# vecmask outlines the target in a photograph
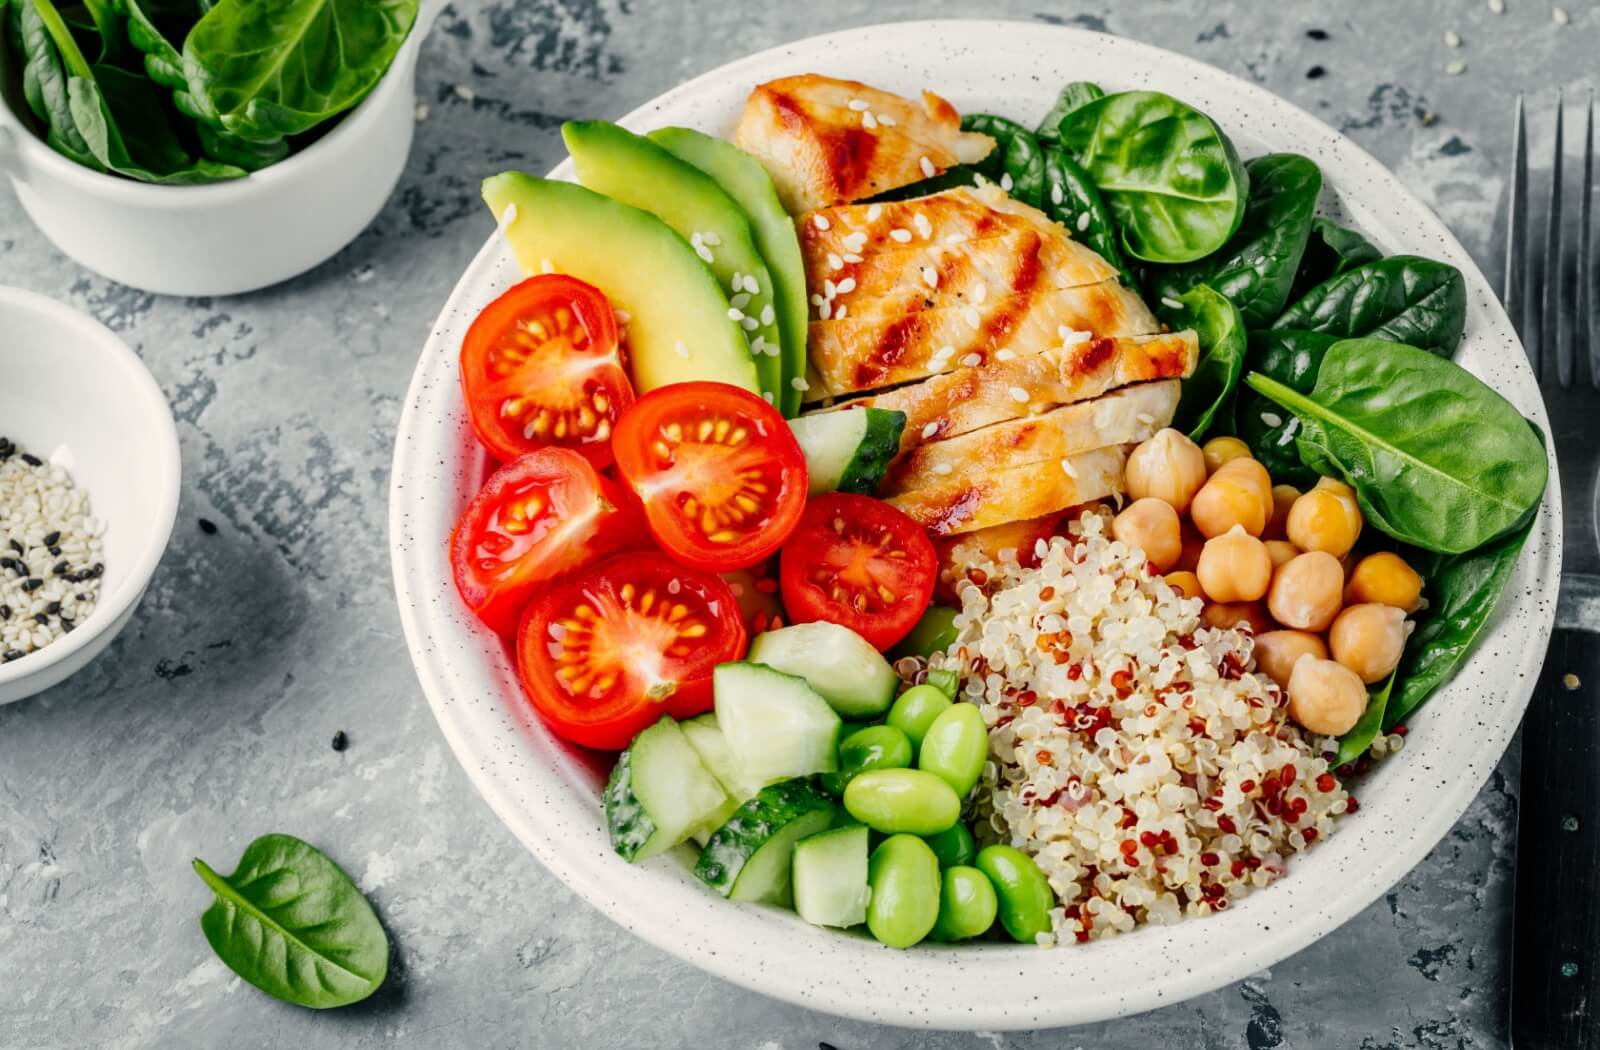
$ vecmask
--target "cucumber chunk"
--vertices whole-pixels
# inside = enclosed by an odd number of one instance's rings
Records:
[[[791,419],[790,426],[803,452],[809,475],[809,495],[814,496],[834,491],[871,495],[875,493],[899,447],[906,418],[904,412],[869,407],[820,413]]]
[[[793,892],[796,911],[808,922],[815,925],[845,928],[864,923],[870,891],[868,881],[869,853],[869,829],[864,825],[854,825],[814,835],[799,842],[795,848],[793,864]]]
[[[766,787],[746,802],[711,836],[696,865],[695,874],[710,887],[730,899],[788,906],[792,901],[792,858],[796,842],[829,829],[837,810],[834,804],[804,780],[797,779]]]
[[[754,796],[763,785],[759,782],[749,779],[743,773],[733,755],[714,713],[708,713],[680,723],[680,727],[704,764],[736,805]]]
[[[837,769],[837,749],[842,723],[838,714],[803,679],[753,662],[719,664],[713,675],[716,718],[742,778],[762,785]]]
[[[855,720],[873,718],[890,709],[900,680],[888,661],[868,642],[848,628],[823,621],[788,626],[758,635],[750,645],[748,660],[802,678],[843,717]]]
[[[613,848],[627,860],[637,862],[666,851],[709,827],[717,826],[729,809],[730,798],[703,763],[676,722],[667,717],[641,732],[619,759],[604,793],[604,807]]]

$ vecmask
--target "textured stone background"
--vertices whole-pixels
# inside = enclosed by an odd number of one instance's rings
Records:
[[[66,686],[0,711],[0,1048],[688,1046],[727,1050],[934,1048],[1357,1047],[1364,1049],[1502,1047],[1515,769],[1502,767],[1449,838],[1385,899],[1313,948],[1235,987],[1140,1018],[1083,1029],[1022,1034],[926,1035],[844,1022],[732,988],[636,941],[573,897],[528,855],[479,800],[442,741],[409,668],[391,594],[384,522],[391,437],[416,353],[435,311],[491,225],[474,192],[481,175],[513,165],[541,171],[559,159],[558,123],[569,116],[616,116],[692,75],[767,46],[845,26],[936,15],[989,15],[1083,26],[1141,38],[1209,61],[1293,99],[1369,148],[1445,218],[1490,272],[1513,92],[1594,86],[1600,12],[1592,0],[1568,0],[1573,24],[1559,28],[1543,0],[1510,0],[1502,17],[1477,0],[1047,3],[1020,0],[717,4],[669,0],[503,0],[447,10],[421,56],[417,139],[408,173],[376,223],[333,261],[278,289],[231,300],[166,300],[111,284],[62,257],[27,223],[8,187],[0,189],[0,279],[82,306],[123,335],[146,359],[176,408],[187,475],[175,541],[136,620],[111,652]],[[328,1014],[284,1006],[241,984],[208,951],[195,922],[209,897],[187,867],[196,854],[227,870],[252,836],[287,830],[325,846],[372,896],[395,938],[395,972],[374,1001]],[[1549,125],[1534,122],[1534,156],[1542,156]],[[1448,27],[1466,38],[1458,53],[1441,41]],[[328,746],[340,728],[352,743],[341,755]],[[1461,77],[1442,72],[1457,57],[1469,65]]]

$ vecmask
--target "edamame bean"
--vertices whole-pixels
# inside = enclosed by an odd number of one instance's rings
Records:
[[[953,703],[951,698],[935,686],[919,685],[909,689],[896,700],[890,710],[886,720],[888,724],[901,730],[910,740],[914,748],[919,748],[928,729],[936,718]]]
[[[907,768],[912,764],[914,754],[911,742],[901,730],[889,725],[876,725],[859,729],[844,738],[839,747],[839,770],[822,776],[822,787],[831,794],[841,797],[852,779],[864,772],[877,769]]]
[[[886,839],[872,853],[869,863],[870,898],[867,911],[867,926],[876,939],[889,947],[906,948],[918,943],[933,929],[939,917],[941,882],[937,859],[926,843],[911,834],[896,834]]]
[[[925,838],[939,860],[942,869],[960,865],[971,865],[976,855],[976,845],[972,834],[966,825],[959,821],[943,832]]]
[[[948,829],[958,821],[961,801],[949,785],[933,774],[914,769],[881,769],[861,773],[849,782],[843,794],[844,805],[849,813],[873,829],[889,834],[933,835]]]
[[[956,703],[942,711],[929,726],[919,748],[917,759],[918,768],[939,777],[951,786],[959,798],[965,798],[979,779],[987,757],[988,734],[981,712],[974,704]]]
[[[935,941],[950,942],[968,939],[982,934],[992,926],[997,915],[998,899],[993,885],[985,874],[977,868],[966,866],[952,866],[942,872],[942,884],[937,921],[930,935]]]
[[[1049,912],[1054,903],[1054,896],[1045,877],[1031,857],[1012,847],[998,844],[986,847],[978,853],[975,865],[990,880],[998,896],[1000,920],[1011,937],[1020,943],[1035,944],[1040,934],[1049,934],[1052,930]]]

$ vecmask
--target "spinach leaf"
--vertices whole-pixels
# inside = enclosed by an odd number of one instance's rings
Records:
[[[1312,224],[1311,235],[1295,281],[1291,297],[1297,300],[1313,287],[1332,277],[1383,257],[1381,251],[1358,232],[1338,224],[1324,217],[1317,217]]]
[[[197,873],[217,897],[201,918],[202,931],[219,958],[242,978],[268,994],[291,1003],[318,1009],[342,1006],[368,998],[383,982],[388,971],[388,937],[361,891],[337,865],[314,847],[292,836],[269,833],[247,846],[234,873],[223,877],[198,858],[192,862]]]
[[[226,131],[247,139],[269,141],[303,132],[359,103],[384,75],[417,18],[418,0],[220,0],[191,29],[182,48],[190,91],[204,93]]]
[[[1243,221],[1249,178],[1230,140],[1208,116],[1164,94],[1151,91],[1133,91],[1110,95],[1084,105],[1068,114],[1060,126],[1062,148],[1073,154],[1094,179],[1120,227],[1123,246],[1130,256],[1149,262],[1179,264],[1203,258],[1223,246]]]
[[[1336,768],[1359,759],[1371,746],[1373,742],[1384,729],[1385,713],[1390,703],[1399,673],[1398,669],[1388,677],[1380,688],[1370,691],[1368,704],[1356,725],[1339,739],[1337,754],[1330,764]]]
[[[1175,428],[1186,431],[1193,440],[1200,441],[1218,416],[1230,409],[1235,389],[1244,366],[1247,346],[1244,323],[1239,311],[1227,297],[1203,283],[1187,291],[1176,300],[1183,308],[1175,310],[1163,303],[1160,318],[1175,330],[1191,328],[1196,331],[1202,355],[1192,375],[1183,382],[1182,394],[1172,424]]]
[[[1437,558],[1417,566],[1424,574],[1427,605],[1409,639],[1399,668],[1400,687],[1390,702],[1383,721],[1384,731],[1392,731],[1436,691],[1470,655],[1494,611],[1512,573],[1529,534],[1536,521],[1533,517],[1521,528],[1494,543],[1462,555]]]
[[[1248,389],[1239,389],[1235,407],[1234,433],[1244,441],[1274,480],[1302,488],[1314,482],[1317,475],[1302,463],[1294,441],[1300,422],[1292,414],[1284,413],[1274,402]],[[1290,330],[1267,330],[1249,333],[1248,367],[1301,393],[1308,393],[1314,388],[1324,355],[1340,338],[1325,333]]]
[[[1095,83],[1075,80],[1062,88],[1051,110],[1039,123],[1034,133],[1041,143],[1047,146],[1057,145],[1060,139],[1060,123],[1067,115],[1086,104],[1104,97],[1105,91]]]
[[[885,202],[906,200],[946,191],[954,188],[976,186],[981,177],[986,178],[976,166],[956,165],[930,178],[884,192],[868,198],[868,202]]]
[[[1122,283],[1135,287],[1134,277],[1121,253],[1113,220],[1093,181],[1075,160],[1058,148],[1046,147],[1045,152],[1045,178],[1044,209],[1049,216],[1070,231],[1072,236],[1095,251],[1118,271]]]
[[[20,5],[12,0],[0,0],[0,104],[12,111],[28,130],[35,130],[35,118],[23,87],[23,56]]]
[[[1249,195],[1240,228],[1217,253],[1185,266],[1155,269],[1149,284],[1149,299],[1176,299],[1191,288],[1205,283],[1235,304],[1249,329],[1265,328],[1284,310],[1309,239],[1323,178],[1315,163],[1297,154],[1283,153],[1257,157],[1245,165],[1249,180]]]
[[[1015,121],[989,114],[970,114],[962,118],[962,129],[989,135],[996,140],[996,148],[976,166],[983,175],[1000,184],[1014,198],[1035,207],[1042,205],[1045,179],[1045,156],[1037,138],[1027,129]]]
[[[1400,343],[1447,356],[1453,354],[1464,331],[1466,315],[1465,283],[1459,271],[1451,265],[1413,256],[1397,256],[1361,265],[1323,282],[1291,306],[1272,325],[1272,329],[1316,331],[1344,338],[1366,337]]]
[[[173,185],[205,184],[242,177],[247,173],[241,168],[203,158],[194,160],[184,149],[161,106],[161,98],[153,82],[115,67],[95,66],[90,77],[74,76],[69,80],[69,100],[72,117],[96,162],[107,170],[144,182]]]
[[[78,163],[96,170],[103,170],[75,125],[70,106],[68,75],[89,76],[88,64],[75,44],[65,23],[49,0],[13,0],[19,5],[22,52],[26,60],[23,72],[25,93],[30,108],[45,129],[45,142],[53,149]]]
[[[1324,357],[1315,387],[1308,396],[1257,372],[1246,377],[1250,387],[1297,415],[1301,425],[1295,443],[1303,463],[1320,474],[1341,478],[1354,488],[1367,522],[1395,539],[1435,552],[1457,554],[1479,547],[1523,524],[1538,505],[1547,480],[1547,460],[1540,440],[1512,405],[1457,364],[1415,348],[1373,339],[1336,342]]]

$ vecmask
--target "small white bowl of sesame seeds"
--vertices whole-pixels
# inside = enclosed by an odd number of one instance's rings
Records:
[[[175,423],[163,393],[137,355],[107,328],[80,312],[35,293],[0,285],[0,577],[0,704],[22,699],[63,681],[105,649],[131,618],[169,541],[177,509],[181,470]]]

